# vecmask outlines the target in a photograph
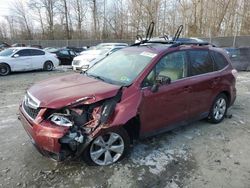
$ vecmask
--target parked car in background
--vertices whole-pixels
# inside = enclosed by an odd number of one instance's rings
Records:
[[[86,50],[85,48],[81,47],[64,47],[73,51],[78,55],[82,52]]]
[[[250,47],[243,47],[239,48],[225,48],[232,62],[233,67],[237,70],[240,71],[250,71]]]
[[[126,47],[129,45],[126,43],[101,43],[95,46],[90,47],[91,50],[96,49],[96,50],[104,48],[108,48],[119,47]]]
[[[54,47],[47,47],[42,49],[48,52],[55,51],[59,49],[60,48]]]
[[[3,42],[1,42],[0,45],[0,51],[1,51],[7,48],[11,47],[12,46],[7,43]]]
[[[103,59],[114,52],[121,49],[125,47],[126,46],[115,46],[111,47],[100,48],[97,50],[88,50],[81,53],[80,55],[75,57],[72,62],[72,67],[74,71],[79,71],[77,70],[85,71],[101,60]]]
[[[25,47],[26,45],[22,43],[16,43],[11,45],[13,47]]]
[[[38,48],[38,49],[42,49],[42,46],[40,45],[32,44],[34,45],[30,45],[29,47]]]
[[[60,61],[60,65],[71,65],[74,58],[74,57],[78,56],[77,55],[73,50],[65,48],[59,49],[58,49],[54,48],[56,49],[52,49],[46,50],[51,53],[56,54],[57,57]]]
[[[196,45],[184,45],[175,41],[171,44],[153,43],[143,43],[120,50],[110,55],[82,74],[73,74],[43,81],[29,88],[19,109],[20,113],[19,118],[35,146],[41,153],[58,161],[80,158],[92,165],[110,165],[122,159],[128,152],[130,145],[134,139],[143,138],[161,133],[205,118],[212,123],[220,123],[225,118],[228,108],[234,103],[236,96],[236,74],[225,51],[208,44],[200,43]]]
[[[22,47],[14,47],[16,48],[11,47],[0,52],[0,76],[4,76],[16,71],[27,71],[31,70],[42,69],[47,71],[51,71],[55,67],[59,65],[59,61],[56,57],[56,56],[52,54],[36,48]]]

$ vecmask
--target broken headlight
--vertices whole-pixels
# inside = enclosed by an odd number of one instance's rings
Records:
[[[70,127],[74,125],[73,124],[67,117],[61,115],[53,114],[50,116],[50,120],[54,123],[60,126]]]

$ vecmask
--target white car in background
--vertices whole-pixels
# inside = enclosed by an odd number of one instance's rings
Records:
[[[0,76],[4,76],[7,75],[12,72],[19,71],[27,71],[31,70],[42,69],[47,71],[51,71],[55,67],[59,65],[59,61],[55,55],[45,51],[36,48],[24,47],[16,47],[14,48],[9,48],[4,50],[0,52]]]
[[[101,43],[95,46],[90,47],[89,50],[95,50],[93,49],[98,50],[103,48],[107,48],[122,47],[126,47],[129,45],[126,43]]]
[[[127,46],[114,46],[110,48],[106,47],[104,47],[99,49],[89,50],[83,52],[78,56],[77,56],[73,59],[72,66],[73,70],[75,71],[82,70],[80,71],[85,71],[101,60],[105,58],[107,56],[118,50],[122,49],[123,48]]]

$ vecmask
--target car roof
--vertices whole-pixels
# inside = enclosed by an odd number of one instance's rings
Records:
[[[128,46],[128,44],[126,43],[101,43],[97,45],[104,46]]]
[[[170,51],[177,51],[181,49],[209,49],[220,52],[220,53],[224,53],[224,50],[220,48],[218,48],[211,44],[206,42],[195,42],[189,43],[187,42],[186,44],[181,42],[171,43],[170,44],[159,41],[159,43],[156,41],[150,41],[143,44],[135,44],[131,46],[124,49],[122,50],[131,51],[135,51],[142,52],[144,51],[159,54],[163,52]]]
[[[39,49],[34,47],[12,47],[7,49],[15,49],[19,50],[26,49],[30,49],[41,50],[43,49]]]

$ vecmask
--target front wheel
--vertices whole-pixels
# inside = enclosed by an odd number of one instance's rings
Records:
[[[50,61],[48,61],[44,63],[43,69],[46,71],[52,71],[54,67],[52,62]]]
[[[121,129],[114,131],[103,134],[94,139],[86,149],[83,156],[86,163],[90,165],[99,165],[101,166],[110,165],[122,159],[126,154],[128,150],[129,146],[129,137],[127,133],[124,129]]]
[[[10,65],[4,64],[0,64],[0,76],[5,76],[9,74],[10,74],[11,70],[9,66]]]
[[[224,119],[227,112],[228,104],[228,99],[226,95],[225,94],[221,94],[219,95],[215,98],[215,99],[212,107],[210,111],[209,118],[208,118],[211,123],[219,123]]]

